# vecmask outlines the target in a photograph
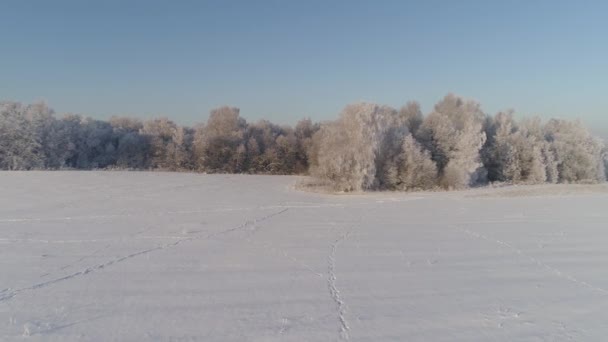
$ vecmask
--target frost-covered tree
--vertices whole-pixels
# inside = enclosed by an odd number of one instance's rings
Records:
[[[79,115],[67,114],[62,118],[57,120],[56,139],[54,139],[54,149],[56,152],[55,166],[58,168],[66,167],[67,168],[85,168],[89,165],[83,165],[78,163],[80,153],[81,154],[87,154],[86,147],[82,141],[81,127],[81,123],[84,118]]]
[[[49,167],[49,160],[55,153],[53,141],[57,137],[52,134],[55,127],[54,122],[56,121],[54,117],[54,112],[46,103],[41,101],[28,105],[24,107],[24,115],[27,121],[29,128],[40,146],[40,152],[43,163],[43,167]]]
[[[116,154],[116,148],[113,143],[113,130],[111,126],[108,122],[102,121],[80,116],[76,116],[75,120],[80,120],[79,125],[74,127],[75,135],[72,139],[76,147],[76,159],[72,161],[72,166],[76,168],[89,169],[105,168],[115,164]]]
[[[538,118],[522,120],[519,125],[519,129],[518,133],[522,138],[519,143],[520,157],[521,173],[518,180],[530,183],[538,183],[545,182],[556,183],[558,180],[558,174],[557,165],[554,154],[549,143],[547,142],[543,133],[543,126],[542,121]]]
[[[604,141],[604,147],[602,155],[603,162],[604,176],[604,180],[608,180],[608,147],[606,143]]]
[[[284,134],[280,134],[275,140],[274,145],[275,167],[270,170],[272,174],[293,174],[297,167],[298,158],[297,143],[297,139],[292,129],[283,128]]]
[[[308,171],[309,167],[310,156],[313,144],[313,135],[320,129],[320,125],[307,118],[299,121],[294,128],[294,132],[297,144],[296,151],[296,160],[295,173],[304,173]]]
[[[253,124],[247,126],[244,138],[247,142],[244,144],[247,155],[247,161],[246,165],[248,172],[255,173],[286,174],[290,174],[303,171],[307,164],[306,160],[301,160],[306,157],[305,152],[299,143],[297,133],[291,127],[275,125],[266,120],[261,120]],[[305,140],[307,134],[313,133],[300,130],[299,134],[305,134],[301,137]]]
[[[141,132],[149,141],[150,145],[150,167],[168,170],[180,170],[186,168],[189,158],[189,149],[187,145],[188,140],[186,136],[186,132],[184,128],[176,125],[174,122],[166,118],[157,119],[146,121],[143,125]]]
[[[307,172],[329,183],[337,190],[352,191],[375,189],[407,190],[432,188],[438,185],[447,188],[462,188],[484,180],[520,183],[605,181],[608,167],[608,151],[603,142],[595,138],[578,122],[551,120],[545,125],[538,119],[516,121],[510,112],[489,116],[483,114],[478,103],[465,100],[450,94],[440,101],[425,119],[417,102],[409,102],[398,111],[389,107],[363,103],[347,106],[337,120],[319,125],[308,119],[300,121],[295,127],[277,125],[263,119],[250,125],[240,115],[238,108],[221,107],[212,111],[208,121],[192,128],[180,126],[166,118],[146,121],[122,117],[112,117],[108,122],[70,114],[56,120],[53,110],[42,102],[26,105],[14,102],[0,102],[0,168],[13,170],[74,168],[79,169],[111,168],[189,170],[210,172],[290,174]]]
[[[347,191],[355,191],[373,189],[379,186],[378,173],[379,168],[384,168],[382,150],[388,132],[400,123],[396,109],[375,104],[361,103],[347,106],[337,121],[324,124],[314,138],[314,152],[316,159],[312,166],[311,173],[320,179],[330,182],[336,190]]]
[[[544,165],[545,169],[546,182],[553,183],[558,183],[558,173],[556,157],[554,152],[551,148],[551,144],[546,139],[544,131],[544,126],[540,118],[536,117],[531,119],[524,119],[518,124],[521,131],[533,141],[530,145],[540,149],[542,157],[542,164]]]
[[[200,123],[195,125],[193,129],[192,154],[192,162],[194,170],[200,171],[204,171],[205,167],[204,165],[205,159],[205,152],[206,148],[205,139],[205,123]]]
[[[75,137],[79,135],[80,127],[80,117],[76,122],[72,122],[65,118],[60,119],[54,119],[49,127],[49,131],[47,134],[48,139],[45,147],[46,161],[46,168],[53,169],[69,168],[74,167],[70,162],[77,153],[75,141]]]
[[[148,137],[140,133],[143,128],[143,124],[141,120],[123,117],[112,117],[109,122],[112,127],[114,136],[114,143],[116,147],[116,166],[120,168],[124,168],[143,169],[147,167],[147,157],[150,153],[150,145]]]
[[[480,151],[486,139],[482,126],[484,115],[478,103],[473,101],[466,101],[454,95],[449,94],[435,106],[434,111],[427,116],[417,132],[417,136],[425,148],[430,151],[432,158],[436,163],[439,171],[441,185],[446,188],[465,188],[477,181],[481,174]]]
[[[376,181],[375,188],[382,189],[396,189],[400,180],[396,177],[402,162],[403,143],[405,138],[408,133],[408,129],[407,122],[403,122],[403,117],[397,117],[393,120],[389,115],[389,119],[386,123],[387,125],[381,133],[380,144],[376,153],[375,161],[376,167]]]
[[[283,131],[280,127],[266,120],[261,120],[252,124],[248,125],[245,131],[244,138],[248,143],[244,144],[247,152],[247,171],[254,173],[276,173],[280,168],[277,152],[276,143],[277,138],[282,135]]]
[[[431,158],[430,153],[427,151],[409,134],[405,138],[402,145],[402,151],[397,165],[395,179],[396,177],[395,188],[403,191],[415,190],[424,190],[434,188],[437,183],[438,173],[436,164]]]
[[[513,150],[505,143],[508,137],[512,135],[516,129],[516,124],[511,111],[505,113],[501,112],[493,116],[488,115],[484,121],[483,128],[487,138],[485,143],[480,152],[483,165],[487,171],[487,177],[490,182],[501,181],[506,181],[505,171],[511,163],[513,159]]]
[[[0,105],[0,168],[11,170],[22,170],[35,169],[44,167],[44,157],[42,141],[39,135],[38,127],[35,123],[36,118],[30,115],[29,107],[16,102],[2,102]]]
[[[246,127],[246,121],[239,116],[239,109],[234,107],[221,107],[211,111],[209,118],[206,125],[199,128],[195,134],[195,153],[199,159],[197,162],[200,167],[206,171],[211,172],[219,172],[238,173],[243,171],[242,166],[242,155],[243,149],[239,146],[245,143],[244,138],[244,131]]]
[[[419,103],[414,101],[410,101],[400,109],[399,114],[404,125],[407,126],[409,132],[415,135],[422,123],[424,119]]]
[[[548,174],[547,157],[547,143],[538,132],[540,121],[536,120],[527,120],[519,124],[514,121],[512,112],[505,113],[501,112],[486,121],[485,129],[488,139],[482,151],[482,158],[485,166],[488,171],[488,180],[493,181],[505,181],[519,183],[543,183],[549,178]]]
[[[557,168],[559,175],[559,181],[565,183],[587,181],[601,181],[605,180],[605,176],[602,165],[603,164],[602,157],[603,143],[598,139],[592,136],[580,121],[569,121],[553,119],[545,125],[545,135],[550,145],[550,149],[554,152],[557,163]]]

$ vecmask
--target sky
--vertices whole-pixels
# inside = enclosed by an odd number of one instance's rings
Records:
[[[608,138],[608,1],[447,1],[320,1],[314,0],[288,1],[165,1],[8,0],[0,2],[0,99],[27,102],[44,100],[59,113],[79,113],[103,119],[117,114],[145,118],[166,116],[184,125],[206,120],[211,109],[223,105],[237,106],[248,121],[265,118],[278,123],[292,124],[304,117],[320,120],[334,119],[346,104],[363,101],[399,107],[411,100],[420,101],[424,112],[431,111],[435,103],[449,92],[480,102],[487,114],[512,108],[521,116],[580,118],[595,131]]]

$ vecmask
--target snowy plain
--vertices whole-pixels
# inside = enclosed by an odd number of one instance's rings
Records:
[[[382,193],[335,195],[304,192],[293,189],[298,177],[131,172],[1,172],[0,177],[0,341],[502,341],[605,341],[608,334],[608,193],[607,186],[527,186],[440,193]]]

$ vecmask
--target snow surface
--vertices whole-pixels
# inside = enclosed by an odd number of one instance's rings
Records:
[[[605,186],[562,186],[516,187],[445,193],[330,195],[294,191],[295,177],[128,172],[2,172],[0,176],[0,340],[5,341],[364,341],[605,341],[608,331],[608,191]]]

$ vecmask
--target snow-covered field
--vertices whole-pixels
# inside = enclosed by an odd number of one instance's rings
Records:
[[[0,340],[67,341],[589,341],[605,341],[608,333],[608,196],[607,186],[538,186],[423,194],[379,193],[360,195],[329,195],[302,192],[292,189],[297,177],[217,175],[129,172],[0,172]]]

